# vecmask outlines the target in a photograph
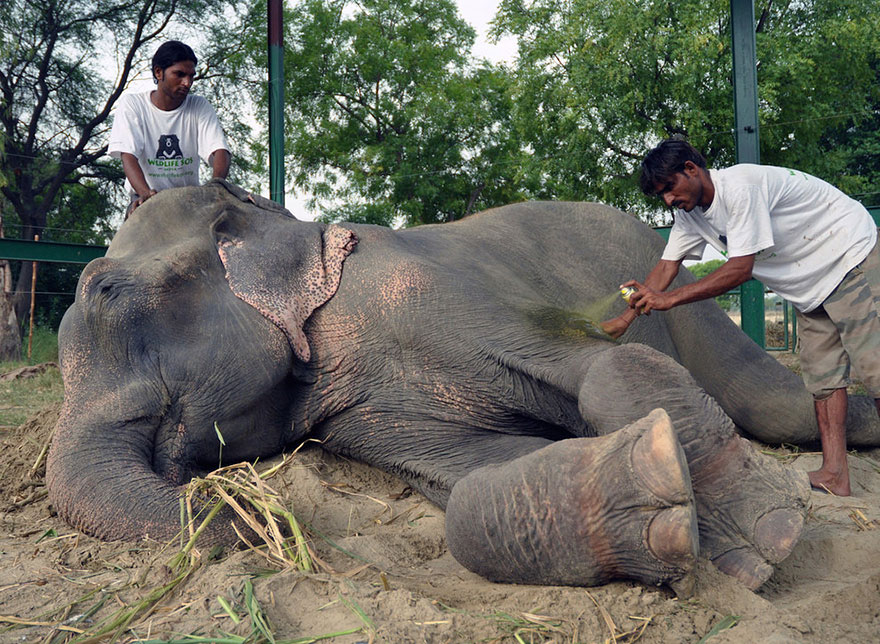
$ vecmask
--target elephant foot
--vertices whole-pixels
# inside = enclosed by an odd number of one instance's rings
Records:
[[[785,559],[791,552],[800,537],[809,502],[809,482],[804,472],[784,467],[772,458],[759,453],[743,438],[734,435],[709,457],[690,465],[699,521],[701,551],[722,571],[738,579],[752,591],[761,586],[773,574],[773,565]]]
[[[563,440],[509,462],[480,468],[455,484],[446,509],[447,540],[451,553],[465,567],[493,581],[540,584],[595,585],[624,577],[655,585],[667,584],[684,596],[693,591],[692,575],[699,549],[695,508],[686,459],[666,413],[658,409],[645,418],[604,437]]]

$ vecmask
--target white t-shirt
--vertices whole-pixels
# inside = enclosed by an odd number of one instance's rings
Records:
[[[215,111],[208,101],[191,93],[177,109],[169,111],[160,110],[150,100],[151,90],[143,93],[125,94],[120,98],[111,131],[108,150],[111,156],[119,158],[123,152],[136,156],[150,188],[159,191],[168,188],[199,184],[199,156],[210,166],[212,153],[219,149],[228,149],[227,142]],[[131,184],[126,180],[126,187],[134,194]]]
[[[807,312],[819,306],[837,286],[848,272],[866,257],[877,241],[877,227],[865,207],[826,182],[802,172],[779,167],[748,164],[740,164],[725,169],[709,171],[715,191],[714,200],[705,212],[699,205],[693,211],[676,210],[674,223],[663,256],[664,260],[699,259],[707,243],[731,258],[755,254],[753,276],[802,311]]]

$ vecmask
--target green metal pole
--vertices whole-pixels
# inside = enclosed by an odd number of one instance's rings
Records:
[[[764,286],[760,281],[752,279],[741,285],[741,302],[742,328],[745,333],[761,347],[765,348]]]
[[[283,123],[284,90],[283,69],[283,0],[268,0],[268,51],[269,73],[269,152],[270,174],[270,199],[283,206],[285,201],[284,176],[284,146]]]
[[[753,0],[730,0],[732,41],[736,155],[737,163],[760,163],[759,150],[757,69],[754,9]]]
[[[758,120],[757,63],[756,54],[754,9],[753,0],[731,0],[731,20],[735,117],[736,163],[760,163]],[[764,286],[756,280],[751,280],[741,286],[741,310],[743,331],[761,347],[765,347]]]
[[[107,250],[106,246],[40,241],[32,241],[4,238],[0,238],[0,259],[29,261],[86,264],[92,260],[104,256]]]

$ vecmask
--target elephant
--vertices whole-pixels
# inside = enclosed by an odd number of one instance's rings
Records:
[[[170,539],[180,530],[179,497],[192,474],[218,465],[218,428],[222,429],[224,461],[264,459],[313,437],[329,452],[359,460],[397,476],[446,511],[447,548],[464,567],[497,582],[592,586],[621,578],[691,592],[697,558],[704,557],[754,590],[762,585],[801,537],[810,494],[806,474],[759,453],[745,435],[770,443],[814,441],[818,436],[811,398],[798,378],[745,336],[712,301],[640,317],[619,340],[611,339],[584,311],[601,303],[614,315],[627,306],[615,293],[622,280],[646,274],[662,252],[661,236],[629,214],[595,203],[527,202],[496,208],[450,223],[395,230],[380,226],[299,221],[282,207],[220,179],[199,186],[162,191],[134,212],[116,234],[105,256],[86,265],[58,333],[65,398],[47,459],[47,482],[52,506],[69,525],[104,540]],[[849,444],[880,444],[880,426],[871,400],[852,398]],[[227,522],[213,521],[204,538],[219,542],[235,539]]]

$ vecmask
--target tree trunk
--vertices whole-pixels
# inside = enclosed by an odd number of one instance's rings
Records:
[[[13,304],[17,318],[21,322],[27,320],[30,306],[31,291],[33,287],[33,272],[31,268],[31,262],[23,262],[22,268],[19,272],[13,295]],[[45,226],[46,214],[42,213],[39,217],[28,217],[19,211],[20,218],[24,224],[21,240],[34,241],[37,235],[41,235]]]
[[[19,328],[14,306],[14,293],[10,263],[6,260],[0,259],[0,362],[21,360],[21,340]],[[0,213],[0,238],[3,238],[3,226],[2,213]]]

